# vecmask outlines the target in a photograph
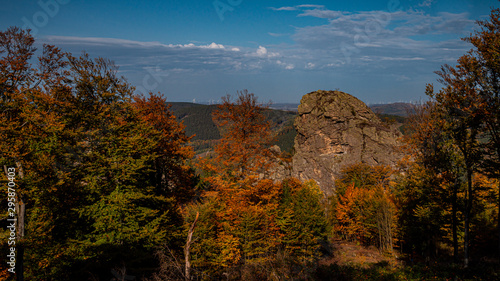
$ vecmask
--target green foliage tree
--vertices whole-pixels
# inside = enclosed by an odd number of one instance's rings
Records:
[[[481,29],[476,31],[470,36],[465,38],[465,41],[472,43],[474,48],[470,50],[468,54],[464,56],[470,59],[465,70],[474,82],[479,93],[476,101],[481,111],[482,130],[487,143],[483,147],[482,153],[486,156],[482,160],[480,167],[482,171],[497,179],[500,178],[500,98],[500,60],[498,56],[498,50],[500,46],[500,9],[493,9],[488,20],[480,21],[478,23]],[[500,256],[500,196],[499,194],[498,205],[498,221],[497,219],[499,246],[498,252]],[[500,184],[498,188],[500,192]]]
[[[431,84],[427,88],[426,93],[432,100],[431,111],[439,113],[429,117],[427,122],[422,123],[431,128],[424,128],[424,133],[418,132],[414,135],[431,136],[431,141],[425,140],[421,137],[417,139],[419,149],[422,154],[420,159],[426,168],[448,179],[452,196],[455,254],[457,253],[456,238],[456,207],[457,193],[462,176],[466,185],[465,193],[464,226],[464,264],[466,268],[469,264],[471,237],[471,221],[475,216],[474,212],[477,199],[474,179],[478,172],[482,172],[498,178],[499,156],[499,101],[498,93],[499,85],[498,65],[499,27],[500,9],[494,9],[491,13],[489,20],[479,21],[481,29],[463,40],[473,43],[473,49],[458,59],[455,67],[444,65],[437,73],[444,88],[435,93]],[[436,139],[441,140],[443,144],[437,144]],[[500,234],[500,216],[498,225]],[[498,205],[500,211],[500,199]]]
[[[310,266],[319,256],[320,244],[326,239],[327,227],[323,208],[320,202],[323,200],[323,194],[315,182],[311,181],[302,183],[295,179],[289,179],[282,182],[282,192],[279,205],[277,218],[280,229],[283,234],[282,243],[284,250],[292,256],[303,262],[303,266]]]
[[[405,139],[414,161],[409,171],[409,175],[401,184],[399,191],[401,191],[399,199],[405,202],[400,204],[402,213],[401,220],[407,220],[416,214],[420,214],[418,219],[422,222],[419,226],[426,226],[427,232],[422,227],[422,232],[411,238],[407,236],[406,241],[422,241],[422,237],[428,240],[422,245],[409,246],[414,248],[425,249],[424,254],[426,258],[430,258],[431,253],[435,253],[435,248],[437,237],[442,237],[442,232],[436,222],[449,225],[451,220],[453,255],[456,263],[458,259],[458,212],[464,208],[459,208],[459,201],[463,200],[457,196],[463,192],[463,175],[465,171],[464,161],[458,148],[454,143],[452,135],[452,129],[446,121],[446,111],[435,102],[430,101],[424,104],[413,107],[410,116],[409,126],[411,133]],[[432,213],[434,217],[425,215],[422,210],[426,210],[428,215]],[[449,216],[444,216],[444,213],[449,213]],[[409,194],[417,191],[413,195]]]
[[[101,58],[91,59],[87,54],[77,57],[62,52],[54,46],[45,46],[37,69],[28,64],[35,50],[33,37],[28,32],[15,28],[0,33],[0,59],[1,119],[1,161],[3,165],[16,167],[19,176],[16,203],[26,208],[24,223],[21,227],[26,232],[18,234],[19,265],[25,265],[25,270],[18,270],[18,279],[24,276],[30,280],[83,280],[91,274],[105,278],[113,266],[122,262],[126,264],[144,265],[151,261],[154,248],[164,244],[178,247],[182,222],[177,206],[190,196],[189,170],[184,162],[193,154],[184,144],[189,140],[165,104],[165,100],[153,95],[149,99],[137,98],[133,101],[133,87],[117,75],[117,69],[112,62]]]

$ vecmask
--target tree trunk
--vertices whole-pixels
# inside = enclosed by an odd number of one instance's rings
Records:
[[[499,263],[500,261],[500,180],[499,178],[498,187],[499,192],[498,203],[498,217],[497,221],[498,239],[499,239],[498,243],[498,249]]]
[[[16,211],[18,216],[17,223],[18,230],[17,237],[17,256],[16,271],[17,281],[24,281],[24,268],[23,264],[24,250],[23,239],[24,237],[25,205],[20,196],[17,197],[21,199],[16,204]]]
[[[470,220],[472,205],[473,194],[472,183],[472,170],[470,166],[471,165],[467,165],[467,183],[466,202],[465,219],[464,242],[464,266],[466,269],[469,265],[469,258],[470,252],[469,254],[470,233],[469,229],[470,225]]]
[[[497,222],[498,240],[498,250],[499,264],[500,262],[500,176],[497,175],[498,185],[499,196],[498,199],[498,215]],[[498,140],[498,138],[496,138],[496,144],[497,142],[496,151],[498,161],[500,161],[500,143]]]
[[[458,244],[457,229],[458,225],[457,218],[457,195],[459,186],[458,177],[455,181],[453,188],[452,203],[452,225],[453,245],[453,255],[454,263],[458,263]]]
[[[190,254],[190,247],[192,243],[192,234],[193,236],[195,226],[199,216],[199,212],[197,212],[196,217],[190,228],[188,232],[187,241],[184,249],[185,261],[185,279],[186,281],[190,281],[191,279],[191,273]]]

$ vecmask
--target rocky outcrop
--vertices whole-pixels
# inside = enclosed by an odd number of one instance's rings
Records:
[[[392,128],[385,124],[372,112],[368,106],[358,99],[346,93],[338,91],[317,91],[304,95],[298,108],[299,115],[295,120],[294,125],[298,133],[295,139],[295,154],[293,158],[293,168],[292,175],[302,180],[315,179],[326,196],[332,195],[335,191],[334,182],[344,167],[361,162],[373,165],[395,165],[402,155],[398,148],[398,139],[401,135],[396,128]]]
[[[264,178],[273,180],[275,182],[280,182],[292,176],[292,166],[290,161],[281,157],[282,152],[279,146],[275,145],[270,148],[271,156],[270,158],[269,167],[266,167],[266,171],[260,174],[260,178]]]

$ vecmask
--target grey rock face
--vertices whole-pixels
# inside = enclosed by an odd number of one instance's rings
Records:
[[[292,175],[302,180],[314,179],[327,197],[335,192],[334,182],[344,167],[361,162],[371,165],[395,165],[403,155],[398,149],[399,145],[398,138],[402,135],[399,131],[386,125],[372,112],[368,106],[358,99],[348,94],[338,91],[317,91],[304,95],[298,108],[299,115],[295,120],[294,125],[298,133],[295,139],[295,153],[292,164],[293,168]]]

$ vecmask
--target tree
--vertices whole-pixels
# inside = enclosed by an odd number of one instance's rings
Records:
[[[26,31],[11,26],[6,32],[0,32],[0,107],[0,117],[2,121],[0,132],[0,145],[2,168],[16,168],[16,186],[17,240],[17,280],[24,280],[25,249],[29,247],[30,235],[37,235],[29,227],[30,221],[29,212],[35,209],[36,204],[46,198],[51,189],[57,188],[56,174],[48,163],[53,163],[55,151],[59,151],[57,140],[59,133],[64,125],[56,112],[51,109],[61,105],[54,102],[52,92],[43,91],[49,85],[56,85],[63,93],[63,80],[60,75],[66,63],[61,58],[65,55],[59,49],[49,45],[44,45],[42,55],[39,59],[40,69],[33,68],[30,62],[35,50],[33,37]]]
[[[469,242],[470,220],[472,216],[471,212],[474,201],[473,176],[478,169],[478,165],[482,157],[479,144],[479,140],[482,132],[482,125],[485,115],[485,100],[481,98],[483,95],[477,74],[477,61],[471,54],[462,56],[458,60],[458,65],[455,67],[445,65],[436,73],[441,77],[439,81],[446,87],[435,94],[432,86],[428,86],[426,94],[436,100],[436,104],[444,110],[445,121],[454,144],[459,150],[464,163],[466,180],[467,185],[466,196],[464,247],[464,265],[467,267],[469,263]]]
[[[395,220],[395,206],[392,200],[392,193],[389,180],[392,173],[391,168],[384,166],[371,166],[363,163],[359,163],[343,169],[341,177],[336,182],[337,192],[332,202],[334,232],[341,237],[353,241],[357,241],[367,245],[376,245],[382,250],[392,251]]]
[[[430,210],[436,208],[447,210],[451,206],[451,216],[453,255],[456,263],[458,259],[458,221],[457,214],[459,210],[458,197],[463,182],[462,177],[465,167],[459,151],[452,138],[451,128],[446,121],[446,111],[435,102],[429,101],[424,104],[413,106],[409,118],[410,133],[405,139],[414,161],[411,165],[411,174],[403,185],[414,186],[412,188],[418,187],[423,193],[417,196],[413,195],[408,198],[399,198],[404,201],[413,200],[414,204],[401,204],[401,209],[408,209],[419,214],[419,219],[431,229],[438,229],[434,222],[439,221],[439,210]],[[427,231],[428,236],[420,234],[420,237],[427,237],[431,240],[440,235],[438,231]],[[429,240],[426,244],[428,248],[427,254],[429,258],[431,250],[429,247],[433,244]],[[435,215],[425,222],[425,213]],[[415,212],[418,208],[429,212]],[[442,218],[443,222],[448,223],[448,218]],[[401,196],[406,192],[402,191]]]
[[[320,200],[322,196],[317,186],[310,184],[303,184],[294,179],[279,182],[271,180],[272,154],[269,149],[271,145],[271,132],[263,114],[264,107],[258,104],[255,95],[243,90],[233,104],[230,97],[223,98],[224,102],[213,115],[223,137],[215,149],[213,157],[209,159],[200,159],[200,166],[203,170],[203,181],[207,183],[202,203],[192,205],[187,209],[189,221],[186,228],[194,218],[194,213],[200,213],[195,236],[202,238],[192,244],[192,264],[213,278],[222,277],[222,272],[230,279],[258,280],[269,278],[274,274],[279,274],[288,278],[300,273],[305,274],[319,255],[320,242],[325,236],[325,222]],[[286,259],[280,259],[281,254],[286,255]]]
[[[477,84],[477,89],[479,92],[477,103],[481,105],[482,113],[481,118],[487,141],[483,151],[485,156],[481,165],[481,169],[493,177],[500,178],[500,98],[500,59],[498,55],[498,50],[500,47],[500,9],[493,9],[488,20],[478,21],[478,25],[482,28],[463,40],[472,43],[474,47],[468,54],[464,56],[470,58],[471,62],[467,70],[474,79]],[[498,200],[498,235],[499,247],[498,252],[500,256],[500,194]],[[498,188],[500,192],[500,184]]]
[[[201,161],[201,166],[208,175],[205,180],[209,182],[213,191],[204,195],[215,203],[218,209],[216,213],[219,231],[217,238],[221,253],[217,262],[218,266],[229,267],[258,259],[276,245],[276,240],[266,239],[278,230],[273,220],[278,191],[276,185],[269,181],[261,179],[260,174],[264,172],[269,162],[270,133],[269,124],[262,113],[264,108],[258,104],[257,99],[254,94],[244,91],[238,93],[237,101],[233,103],[230,96],[224,97],[223,102],[213,114],[213,119],[222,132],[222,138],[215,149],[215,158]]]
[[[189,199],[191,188],[186,160],[193,154],[185,143],[190,139],[184,134],[182,125],[178,124],[162,98],[153,95],[148,99],[136,97],[134,102],[133,87],[117,74],[117,69],[111,61],[102,58],[92,59],[87,54],[77,57],[62,52],[54,46],[45,46],[37,68],[28,63],[34,52],[32,36],[27,31],[11,28],[0,34],[0,115],[2,119],[0,133],[1,164],[17,170],[17,197],[19,230],[17,245],[18,253],[17,276],[21,281],[24,275],[31,280],[80,280],[88,274],[104,275],[118,262],[133,262],[138,265],[150,261],[152,252],[160,245],[180,246],[182,219],[178,211],[180,203]],[[25,264],[25,274],[19,267]]]
[[[165,99],[151,93],[148,99],[144,97],[135,96],[133,105],[142,120],[148,124],[152,125],[159,135],[157,141],[155,152],[158,156],[154,162],[154,171],[151,175],[154,180],[154,186],[165,193],[175,197],[179,203],[187,202],[194,194],[193,184],[191,180],[193,172],[185,161],[193,157],[193,150],[191,146],[186,145],[192,138],[185,135],[185,127],[182,123],[178,123]]]
[[[285,278],[297,277],[307,279],[307,272],[314,270],[314,263],[321,255],[321,246],[327,238],[327,223],[324,212],[324,208],[321,202],[325,198],[318,185],[313,181],[302,183],[296,179],[293,178],[282,181],[280,188],[281,192],[276,220],[281,232],[281,239],[279,249],[289,260],[288,268],[282,269]],[[292,268],[299,268],[302,275],[297,276],[297,272]]]
[[[446,186],[452,191],[450,196],[452,205],[454,252],[457,253],[456,238],[456,232],[457,194],[463,178],[466,185],[465,193],[464,228],[464,265],[468,267],[470,252],[470,240],[471,221],[475,216],[476,206],[478,202],[475,177],[480,172],[496,178],[500,176],[498,172],[500,167],[499,122],[500,103],[498,93],[500,88],[499,79],[499,64],[498,51],[500,43],[500,9],[493,9],[488,20],[478,22],[481,29],[470,36],[462,39],[473,44],[473,48],[466,54],[459,58],[455,67],[445,65],[437,72],[444,87],[435,93],[432,85],[428,85],[426,93],[431,99],[424,109],[420,124],[412,138],[420,154],[418,160],[423,167],[441,178],[441,183],[436,186]],[[497,222],[500,242],[500,215]],[[498,204],[500,214],[500,197]]]
[[[215,149],[216,158],[214,163],[219,163],[225,168],[218,171],[231,178],[242,178],[250,176],[254,177],[258,173],[262,172],[267,167],[268,157],[271,155],[269,149],[271,143],[272,137],[269,123],[263,114],[265,107],[259,104],[255,95],[245,90],[238,93],[237,101],[233,103],[229,95],[222,98],[223,103],[217,107],[219,109],[213,112],[213,120],[222,132],[222,138]]]

